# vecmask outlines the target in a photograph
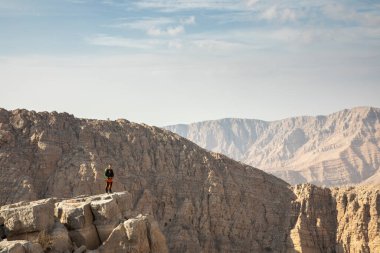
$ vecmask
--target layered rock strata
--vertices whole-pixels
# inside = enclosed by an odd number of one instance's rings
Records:
[[[298,252],[317,253],[322,252],[329,253],[344,253],[351,252],[355,253],[366,252],[380,252],[380,186],[341,188],[321,188],[309,184],[305,185],[298,185],[292,188],[297,198],[292,203],[292,213],[294,218],[289,235],[288,248],[288,252]]]
[[[349,110],[345,110],[325,116],[309,117],[296,117],[271,122],[252,119],[228,119],[200,122],[187,125],[172,125],[165,128],[182,136],[209,150],[222,153],[232,158],[262,169],[279,177],[291,184],[298,184],[307,182],[323,186],[340,186],[364,183],[380,184],[380,108],[358,107]]]
[[[139,214],[134,217],[129,217],[132,213],[129,207],[130,195],[127,191],[109,195],[102,195],[62,200],[54,198],[39,201],[25,202],[2,206],[0,210],[0,215],[4,229],[5,238],[0,243],[0,252],[13,252],[36,253],[49,252],[54,253],[81,252],[104,253],[134,252],[139,253],[167,253],[168,251],[165,238],[156,222],[150,217]]]
[[[115,174],[113,191],[126,191],[130,192],[132,209],[151,216],[155,219],[166,238],[170,252],[214,252],[218,251],[233,252],[252,251],[260,252],[267,248],[277,252],[283,249],[289,225],[288,211],[293,194],[285,182],[259,170],[234,161],[222,155],[208,152],[182,137],[160,128],[132,123],[125,120],[109,121],[78,119],[66,113],[39,113],[23,110],[8,111],[0,110],[0,128],[3,132],[0,149],[0,185],[0,203],[4,204],[18,201],[52,197],[67,198],[84,194],[91,195],[104,192],[105,183],[103,176],[105,166],[112,163]],[[100,216],[92,226],[98,226],[101,232],[108,233],[109,229]],[[81,233],[90,233],[93,228],[84,221],[78,225]]]
[[[164,253],[168,251],[165,237],[156,221],[152,217],[140,214],[136,215],[140,210],[130,209],[130,195],[127,191],[109,195],[102,195],[60,200],[55,198],[31,202],[22,202],[4,206],[0,208],[0,218],[1,224],[4,228],[5,239],[0,242],[0,252],[14,252],[37,253],[47,252],[62,253],[72,252],[103,253],[136,252]],[[289,206],[283,207],[288,211],[288,215],[280,219],[287,219],[290,223],[283,223],[283,227],[273,231],[272,238],[261,238],[253,235],[249,240],[255,239],[256,248],[252,248],[248,239],[240,249],[235,248],[235,252],[281,252],[294,253],[298,252],[315,253],[330,253],[361,252],[376,253],[380,251],[380,187],[364,187],[340,189],[320,188],[309,184],[292,187],[294,194]],[[270,210],[265,210],[262,216],[253,221],[252,226],[256,223],[264,225],[255,232],[261,234],[267,229],[264,224],[268,226],[276,222],[277,216]],[[215,242],[216,249],[198,249],[202,252],[230,252],[231,246],[227,245],[222,249],[223,241]],[[185,252],[196,252],[196,250],[187,248],[184,244]],[[276,249],[271,247],[277,239]],[[183,252],[175,249],[171,252]],[[267,245],[264,249],[261,245]]]
[[[2,204],[46,198],[70,198],[83,194],[92,195],[104,192],[105,183],[103,176],[105,165],[112,164],[115,172],[114,191],[129,191],[121,200],[92,199],[90,203],[76,199],[73,204],[68,199],[54,202],[55,217],[60,221],[52,223],[63,242],[68,238],[80,248],[110,252],[114,251],[114,238],[124,237],[130,227],[139,226],[129,219],[141,214],[156,220],[158,224],[148,226],[151,232],[159,229],[165,238],[170,252],[293,252],[323,252],[337,248],[339,240],[343,240],[342,247],[358,247],[351,243],[357,232],[347,225],[342,225],[342,234],[346,239],[338,239],[338,218],[337,206],[339,202],[334,190],[323,189],[312,186],[301,186],[293,189],[285,182],[260,170],[232,160],[220,154],[208,152],[189,141],[177,135],[159,128],[131,123],[125,120],[105,121],[78,119],[69,114],[43,113],[21,110],[10,111],[0,110],[0,128],[2,132],[0,148],[0,200]],[[363,235],[368,234],[368,241],[365,236],[356,243],[373,251],[378,246],[369,242],[369,238],[378,238],[377,223],[371,222],[370,227],[362,225]],[[29,240],[21,235],[29,229],[28,235],[37,237],[42,231],[29,232],[32,228],[24,226],[14,226],[21,231],[20,236],[10,235],[9,240]],[[378,198],[378,191],[371,190],[372,197],[369,205],[373,208],[369,220],[378,218],[378,204],[372,198]],[[358,201],[359,208],[352,208],[358,221],[364,216],[360,214],[362,202]],[[110,217],[108,213],[120,209],[120,215]],[[41,200],[44,205],[51,206],[50,200]],[[110,240],[109,248],[104,248],[105,239]],[[357,196],[365,197],[367,193],[358,192]],[[140,245],[146,245],[143,240],[138,240]],[[120,202],[129,206],[120,206]],[[52,226],[49,220],[46,226]],[[67,236],[63,229],[68,229]],[[349,222],[342,219],[343,224]]]

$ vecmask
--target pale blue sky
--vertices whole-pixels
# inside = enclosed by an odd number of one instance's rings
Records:
[[[326,114],[339,110],[362,105],[380,107],[380,1],[324,0],[319,1],[225,0],[141,0],[137,1],[111,0],[96,1],[86,0],[0,0],[0,107],[8,109],[23,108],[40,111],[66,111],[78,117],[105,119],[125,118],[132,121],[161,126],[169,124],[183,123],[228,117],[256,118],[267,120],[274,120],[292,116]]]

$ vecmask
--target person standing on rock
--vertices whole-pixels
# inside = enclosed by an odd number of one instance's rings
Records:
[[[107,168],[105,170],[106,185],[106,193],[112,193],[112,185],[114,174],[114,173],[111,167],[111,164],[109,164]]]

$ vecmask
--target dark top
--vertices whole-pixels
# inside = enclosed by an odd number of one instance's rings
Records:
[[[113,178],[114,177],[114,173],[112,169],[106,169],[105,173],[105,177],[109,178]]]

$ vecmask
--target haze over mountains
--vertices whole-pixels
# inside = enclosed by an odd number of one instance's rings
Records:
[[[252,119],[225,119],[200,122],[187,125],[172,125],[165,128],[182,136],[209,150],[222,153],[232,158],[274,174],[292,184],[310,182],[317,185],[334,186],[363,183],[380,183],[380,109],[368,107],[359,107],[348,110],[348,109],[325,116],[311,117],[307,116],[290,118],[271,122]]]

